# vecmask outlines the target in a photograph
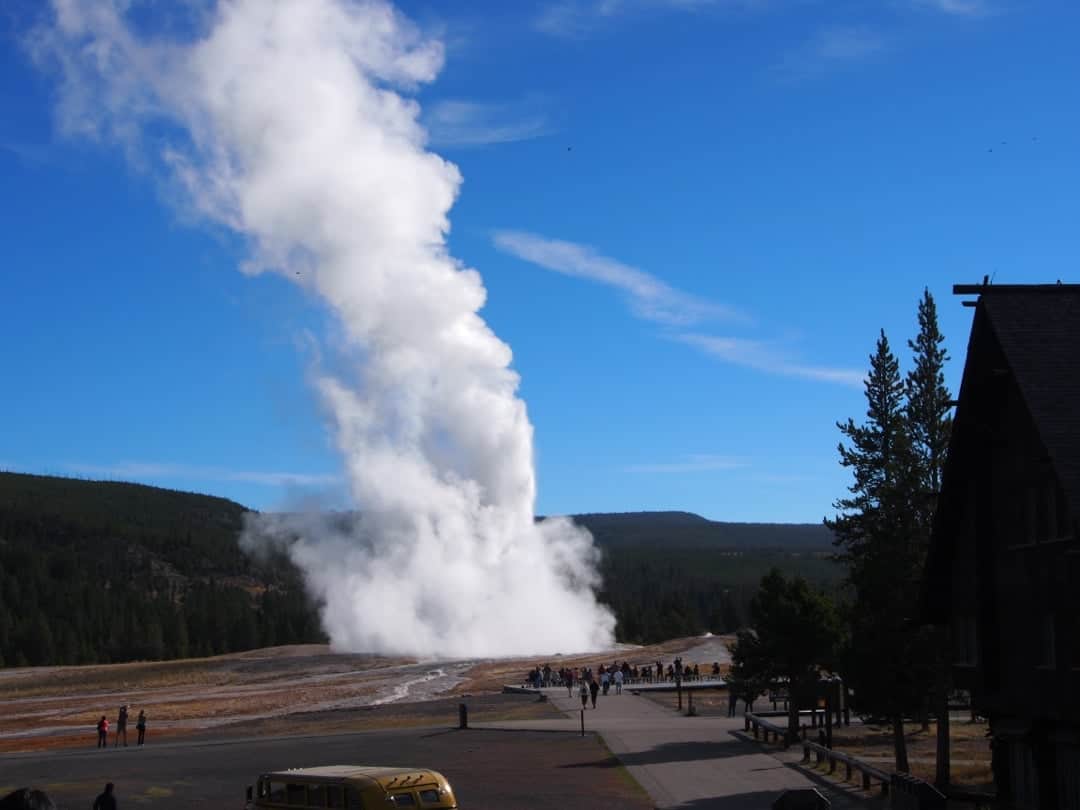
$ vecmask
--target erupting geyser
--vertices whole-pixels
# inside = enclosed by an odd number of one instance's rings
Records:
[[[440,43],[426,40],[386,2],[329,0],[226,0],[194,21],[194,33],[170,40],[144,31],[129,19],[125,0],[54,0],[55,18],[32,38],[36,54],[61,66],[60,123],[68,132],[110,137],[179,180],[199,214],[246,237],[251,249],[245,272],[275,271],[317,293],[341,320],[355,373],[318,379],[360,516],[344,530],[317,516],[261,521],[246,542],[300,536],[288,548],[323,607],[324,626],[337,648],[457,657],[594,650],[612,642],[614,617],[595,601],[595,552],[589,534],[564,519],[533,524],[535,493],[532,434],[508,348],[478,315],[486,294],[479,275],[449,256],[445,244],[450,209],[461,181],[457,167],[427,150],[417,104],[402,94],[435,77],[443,62]],[[152,150],[145,126],[155,126]]]

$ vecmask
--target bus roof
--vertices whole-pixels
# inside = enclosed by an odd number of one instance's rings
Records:
[[[310,778],[325,779],[329,781],[342,780],[349,780],[378,783],[385,788],[402,787],[426,783],[446,781],[437,772],[426,769],[362,765],[329,765],[314,767],[290,769],[264,773],[263,778],[286,780],[293,778]]]

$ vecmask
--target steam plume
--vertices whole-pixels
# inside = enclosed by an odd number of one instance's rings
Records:
[[[462,180],[456,166],[427,151],[417,103],[405,94],[438,75],[443,53],[385,2],[326,0],[224,0],[196,21],[194,33],[167,38],[144,31],[131,20],[130,0],[54,0],[55,21],[35,35],[36,54],[61,66],[60,124],[66,131],[120,141],[133,157],[164,169],[182,185],[198,213],[243,235],[251,246],[245,272],[275,271],[317,293],[341,320],[356,376],[318,378],[360,517],[336,528],[313,516],[261,526],[247,538],[299,536],[288,548],[323,607],[324,626],[337,648],[453,656],[592,650],[612,642],[613,617],[595,601],[595,552],[588,534],[564,519],[535,524],[532,434],[509,351],[478,315],[486,294],[478,273],[454,260],[446,250],[447,216]]]

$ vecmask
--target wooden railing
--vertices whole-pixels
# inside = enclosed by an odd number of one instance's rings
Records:
[[[845,767],[845,781],[851,781],[854,770],[861,774],[861,782],[863,790],[870,790],[872,786],[872,779],[880,782],[881,795],[885,796],[889,795],[889,787],[893,775],[854,757],[816,743],[803,740],[801,744],[803,749],[803,762],[810,762],[812,755],[817,764],[828,763],[828,773],[835,773],[839,763]]]
[[[773,735],[773,741],[788,749],[787,728],[780,726],[752,713],[747,712],[744,716],[745,731],[752,731],[756,739],[761,739],[763,734],[765,743],[770,742],[770,734]]]
[[[850,782],[854,772],[860,773],[863,790],[870,790],[875,779],[880,785],[882,796],[889,796],[889,787],[892,774],[851,756],[804,739],[799,742],[803,749],[803,762],[810,762],[812,755],[818,764],[828,763],[829,773],[835,773],[838,765],[843,765],[845,772],[845,779]],[[763,739],[766,743],[772,741],[783,746],[786,750],[789,746],[788,729],[752,713],[745,713],[744,718],[745,730],[754,734],[755,739]]]

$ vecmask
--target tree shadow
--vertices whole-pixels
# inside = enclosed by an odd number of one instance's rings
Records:
[[[707,797],[686,802],[676,805],[677,810],[760,810],[769,810],[773,802],[785,791],[781,790],[773,791],[757,791],[714,797]]]
[[[616,755],[618,761],[602,760],[569,764],[560,767],[569,768],[595,767],[599,768],[614,767],[620,764],[627,766],[634,766],[676,762],[683,762],[720,759],[736,756],[742,756],[748,753],[746,746],[738,741],[733,740],[725,742],[715,742],[707,741],[666,743],[645,751],[620,754]]]

